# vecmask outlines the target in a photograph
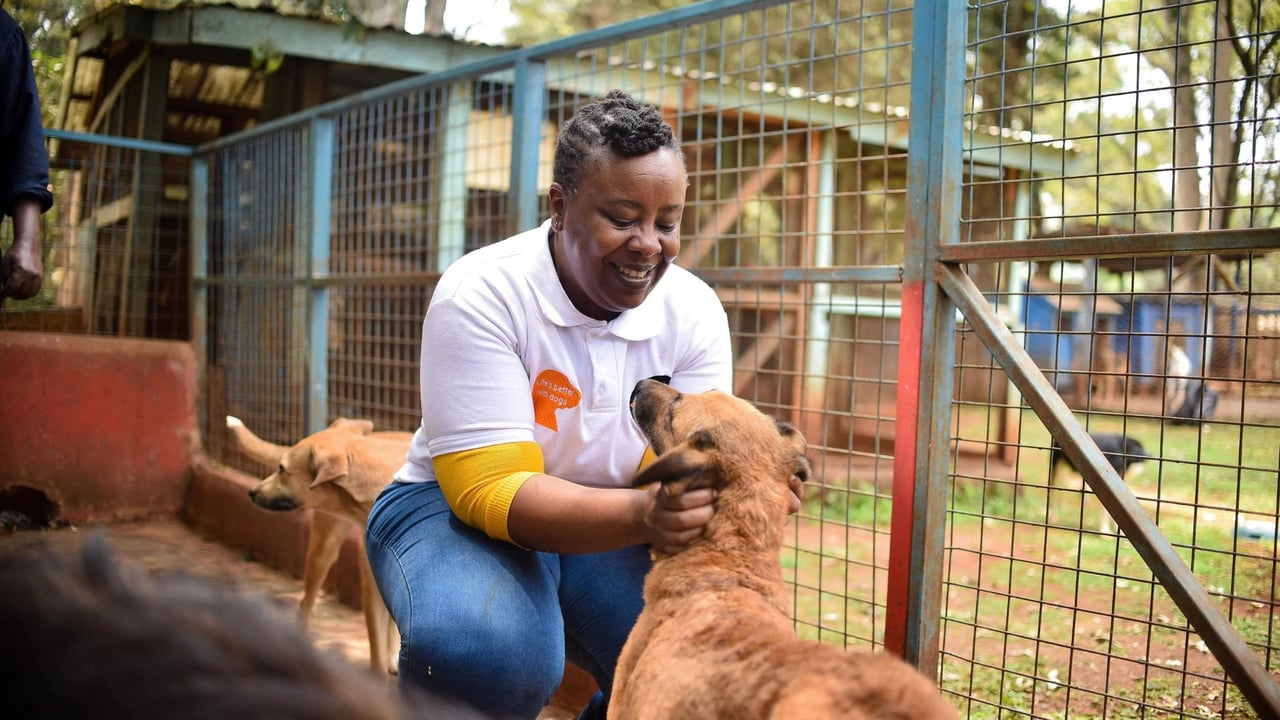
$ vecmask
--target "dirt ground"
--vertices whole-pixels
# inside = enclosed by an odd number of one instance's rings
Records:
[[[226,546],[199,536],[195,531],[175,518],[157,518],[139,522],[100,525],[116,554],[149,569],[176,569],[211,577],[238,588],[246,588],[294,601],[301,596],[301,580],[249,559]],[[363,668],[370,661],[363,614],[326,593],[316,604],[309,629],[318,646],[338,652]],[[94,527],[70,527],[58,530],[0,532],[0,551],[47,543],[56,549],[70,551],[75,550]],[[576,713],[566,708],[550,706],[539,715],[538,720],[572,720]]]

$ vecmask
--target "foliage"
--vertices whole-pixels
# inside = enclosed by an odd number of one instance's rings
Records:
[[[53,123],[60,96],[66,56],[72,27],[95,9],[93,0],[27,0],[4,8],[26,32],[32,49],[33,69],[35,75],[46,127]]]
[[[1041,12],[1023,73],[1017,71],[1017,57],[1001,56],[999,65],[981,55],[974,74],[981,88],[997,76],[1004,84],[1004,125],[1070,140],[1084,163],[1078,179],[1056,191],[1052,201],[1068,223],[1073,218],[1131,231],[1174,230],[1172,211],[1180,207],[1208,207],[1209,166],[1227,173],[1213,179],[1216,187],[1214,206],[1225,209],[1208,220],[1210,227],[1274,226],[1278,221],[1273,195],[1280,177],[1275,160],[1280,153],[1275,140],[1280,83],[1274,80],[1280,57],[1276,34],[1263,30],[1280,22],[1275,3],[1238,0],[1172,6],[1167,10],[1140,0],[1115,0],[1101,12],[1071,12],[1063,26]],[[1195,136],[1188,139],[1200,157],[1179,159],[1176,166],[1192,168],[1192,199],[1180,202],[1169,193],[1170,172],[1187,147],[1177,145],[1180,131]],[[1230,92],[1234,110],[1230,117],[1214,116],[1214,93]],[[991,95],[980,91],[974,112],[989,113]],[[1231,52],[1216,65],[1215,51],[1229,45]],[[1214,136],[1214,126],[1230,125],[1228,136]],[[1035,78],[1029,95],[1019,77]],[[1003,45],[1008,32],[985,43]]]
[[[1275,197],[1280,191],[1277,107],[1280,103],[1280,34],[1268,31],[1280,26],[1280,4],[1258,0],[1236,0],[1163,6],[1139,0],[1115,0],[1082,12],[1068,4],[1017,0],[970,4],[971,111],[977,122],[1069,141],[1082,165],[1076,178],[1048,191],[1035,215],[1099,224],[1123,231],[1170,231],[1176,207],[1208,207],[1208,166],[1231,170],[1215,179],[1212,227],[1251,227],[1280,225]],[[770,10],[734,15],[683,35],[628,42],[622,50],[630,61],[655,60],[669,64],[712,69],[768,67],[759,81],[859,96],[862,101],[906,105],[910,58],[876,50],[910,42],[910,6],[896,0],[852,4],[830,1],[786,3]],[[605,0],[511,0],[511,10],[519,20],[508,32],[509,41],[532,44],[679,7],[679,0],[634,0],[625,4]],[[1229,87],[1233,102],[1229,136],[1214,137],[1213,94]],[[1192,198],[1175,199],[1170,192],[1170,171],[1176,156],[1193,184]],[[815,28],[801,40],[770,32],[782,15],[791,26]],[[1214,51],[1219,46],[1230,46],[1230,62],[1215,66]],[[1186,141],[1203,156],[1185,160]],[[1175,94],[1185,114],[1175,118]],[[1210,159],[1211,141],[1220,144]]]
[[[107,0],[24,0],[18,3],[5,3],[5,9],[19,24],[27,35],[32,46],[33,62],[46,128],[54,123],[60,98],[66,59],[74,26],[94,13],[114,4],[130,4],[127,0],[117,3]],[[344,38],[354,41],[362,39],[365,27],[357,18],[369,14],[381,17],[394,17],[398,11],[399,22],[403,24],[404,4],[403,0],[261,0],[262,6],[279,7],[283,13],[299,14],[342,23]],[[283,58],[270,47],[254,48],[255,67],[269,73],[278,67]],[[180,4],[183,0],[156,0],[144,4],[151,6],[168,6]],[[448,0],[430,0],[442,5]]]

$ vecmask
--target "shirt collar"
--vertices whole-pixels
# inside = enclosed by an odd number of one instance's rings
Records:
[[[549,239],[550,219],[531,232],[531,266],[527,275],[530,287],[544,316],[552,323],[561,327],[603,327],[616,336],[629,341],[645,340],[656,336],[661,328],[661,297],[666,291],[666,277],[639,307],[625,311],[612,321],[604,321],[591,318],[580,312],[573,304],[560,282],[551,256]]]

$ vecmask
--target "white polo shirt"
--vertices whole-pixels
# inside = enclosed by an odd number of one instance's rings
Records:
[[[589,318],[575,308],[559,282],[549,249],[549,220],[536,228],[464,255],[445,271],[434,293],[423,323],[421,370],[422,425],[415,434],[406,462],[395,478],[403,482],[435,481],[431,457],[506,443],[535,442],[542,448],[546,473],[586,485],[609,487],[627,486],[638,467],[647,444],[628,411],[629,396],[638,380],[657,375],[671,375],[671,385],[684,392],[731,390],[732,362],[727,316],[712,288],[688,271],[672,264],[644,302],[609,322]]]

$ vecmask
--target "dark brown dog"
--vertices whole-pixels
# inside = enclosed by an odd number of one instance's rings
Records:
[[[75,552],[58,552],[44,545],[0,551],[0,615],[0,707],[6,718],[142,718],[196,720],[279,720],[283,718],[325,720],[388,720],[415,717],[477,718],[474,713],[405,696],[336,652],[318,649],[294,620],[292,611],[262,594],[243,592],[202,576],[156,572],[114,558],[102,532],[94,531]]]
[[[328,571],[336,561],[343,543],[354,526],[360,547],[359,560],[362,585],[362,604],[369,636],[371,667],[394,674],[400,638],[378,591],[365,555],[363,531],[374,500],[405,460],[412,435],[406,432],[372,432],[372,421],[339,418],[324,430],[307,436],[291,447],[276,445],[257,437],[239,419],[228,416],[227,425],[243,453],[263,464],[278,468],[249,492],[252,502],[265,509],[276,511],[314,509],[304,567],[304,592],[299,604],[304,625],[308,622]]]
[[[779,559],[787,513],[790,478],[809,474],[805,440],[795,428],[766,417],[746,401],[721,392],[685,395],[658,381],[643,380],[633,396],[633,415],[660,457],[634,480],[637,486],[663,481],[669,494],[707,486],[717,488],[716,511],[701,538],[674,556],[657,555],[644,587],[645,606],[621,653],[608,715],[615,720],[722,719],[858,720],[862,718],[949,719],[958,716],[929,679],[901,660],[887,654],[844,650],[832,645],[798,639],[793,632]]]

